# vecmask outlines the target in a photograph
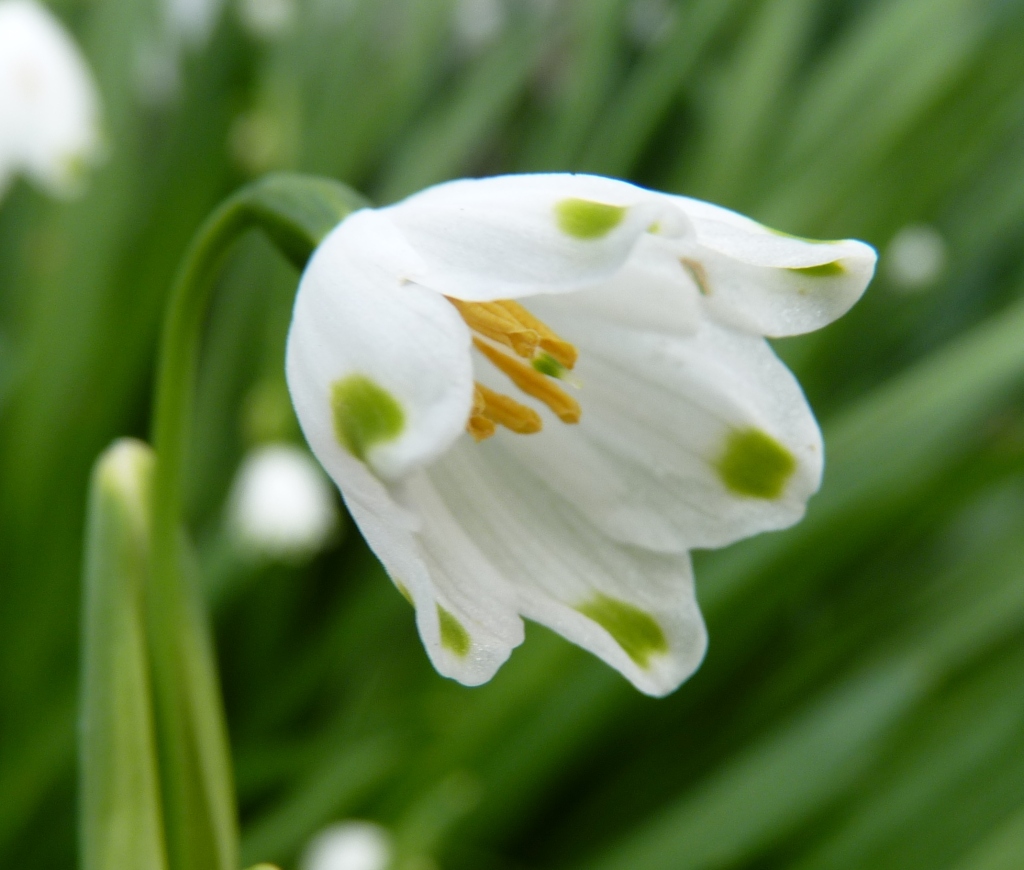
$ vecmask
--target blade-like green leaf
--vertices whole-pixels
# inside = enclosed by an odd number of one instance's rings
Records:
[[[166,870],[166,863],[142,602],[149,566],[149,490],[153,461],[152,451],[139,441],[119,440],[99,458],[93,474],[88,523],[84,592],[80,749],[80,815],[81,867],[85,870]]]

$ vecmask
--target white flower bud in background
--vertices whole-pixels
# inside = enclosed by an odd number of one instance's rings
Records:
[[[915,291],[924,289],[935,282],[944,272],[947,261],[947,248],[944,238],[935,227],[924,224],[912,224],[904,227],[897,232],[883,253],[882,262],[886,275],[895,287],[904,291]]]
[[[495,39],[506,25],[507,15],[502,0],[459,0],[455,13],[455,33],[459,46],[472,53],[480,50]]]
[[[78,48],[56,18],[42,6],[31,0],[0,0],[0,190],[14,173],[23,172],[54,194],[66,196],[78,192],[85,166],[96,159],[100,145],[98,92],[92,76]]]
[[[327,828],[314,837],[307,847],[300,865],[301,870],[386,870],[392,859],[393,849],[390,836],[384,828],[374,823],[363,821],[346,821]]]
[[[164,0],[160,5],[160,19],[155,28],[138,39],[134,61],[135,82],[138,95],[143,104],[151,108],[160,109],[174,102],[181,94],[183,83],[182,55],[200,51],[206,46],[218,22],[223,5],[222,0]]]
[[[229,499],[229,527],[238,545],[248,553],[272,560],[295,561],[311,557],[324,548],[338,529],[339,517],[333,488],[315,461],[303,450],[284,444],[274,444],[258,448],[249,453],[238,470]]]
[[[221,8],[221,0],[164,0],[164,14],[168,33],[172,44],[191,49],[198,49],[206,44],[217,22]]]
[[[287,31],[295,18],[296,8],[295,0],[240,0],[238,8],[240,18],[243,25],[252,35],[260,39],[270,40],[279,36]]]

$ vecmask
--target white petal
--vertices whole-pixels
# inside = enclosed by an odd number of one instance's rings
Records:
[[[402,483],[389,488],[357,461],[348,456],[334,475],[353,520],[397,587],[415,607],[417,628],[433,665],[442,674],[470,686],[488,681],[523,638],[523,627],[512,591],[471,539],[451,517],[422,472],[412,475]]]
[[[732,211],[704,202],[683,197],[670,197],[685,213],[694,227],[696,243],[685,243],[679,247],[684,261],[694,274],[704,294],[707,310],[720,321],[760,335],[777,336],[796,334],[818,329],[841,316],[861,297],[874,272],[876,253],[869,245],[853,240],[822,242],[801,239],[776,232]]]
[[[424,472],[409,478],[402,487],[401,497],[420,519],[416,541],[423,566],[429,577],[410,588],[416,607],[417,626],[432,663],[439,672],[466,685],[479,685],[489,680],[515,647],[523,641],[523,625],[516,609],[516,597],[505,580],[482,552],[478,544],[451,514]]]
[[[663,695],[673,690],[697,668],[705,652],[706,634],[695,598],[688,554],[661,555],[614,542],[592,525],[533,469],[518,462],[497,438],[478,445],[464,440],[427,472],[453,518],[469,535],[517,593],[520,613],[545,625],[606,661],[646,694]]]
[[[415,261],[415,256],[376,211],[364,210],[351,215],[328,236],[315,252],[301,279],[288,340],[286,372],[292,399],[308,442],[329,473],[340,483],[337,471],[352,455],[367,462],[377,475],[395,479],[441,454],[463,431],[472,403],[472,374],[469,330],[452,305],[440,295],[417,285],[400,282],[390,267]]]
[[[597,318],[644,330],[689,335],[696,330],[701,316],[701,306],[698,288],[691,274],[680,262],[674,251],[665,245],[662,239],[647,234],[639,240],[630,258],[610,279],[561,297],[574,313]]]
[[[823,452],[820,432],[798,384],[763,339],[705,322],[690,337],[643,332],[572,314],[572,296],[531,299],[531,308],[579,348],[580,357],[573,374],[580,386],[574,393],[582,408],[580,423],[570,427],[546,418],[544,431],[527,437],[503,436],[507,449],[565,493],[596,526],[619,541],[663,552],[679,552],[696,547],[718,547],[758,532],[787,527],[802,518],[807,500],[820,486]]]
[[[83,163],[93,159],[99,146],[97,89],[79,50],[60,24],[45,8],[31,0],[4,0],[0,5],[0,159],[33,175],[38,181],[59,193],[73,192]]]
[[[664,234],[684,235],[689,229],[679,211],[661,196],[625,182],[589,175],[537,174],[454,181],[432,187],[383,211],[424,259],[425,272],[411,277],[447,295],[469,300],[487,300],[569,290],[609,278],[623,265],[639,238],[657,222]]]

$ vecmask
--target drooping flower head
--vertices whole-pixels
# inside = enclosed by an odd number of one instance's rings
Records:
[[[57,20],[42,6],[32,0],[0,0],[0,192],[14,173],[24,172],[52,193],[64,195],[77,191],[85,165],[95,157],[99,146],[99,100],[92,76],[76,45]]]
[[[793,524],[820,483],[823,459],[821,434],[799,386],[763,338],[813,331],[843,314],[862,294],[874,270],[875,252],[859,241],[813,242],[786,236],[717,206],[596,176],[553,174],[466,180],[437,185],[388,208],[360,210],[341,223],[315,252],[300,282],[288,344],[287,378],[299,419],[311,447],[341,490],[351,514],[394,581],[415,606],[418,629],[437,670],[471,686],[488,680],[523,637],[522,616],[540,622],[602,658],[648,694],[667,694],[696,669],[706,648],[705,630],[695,598],[689,552]]]

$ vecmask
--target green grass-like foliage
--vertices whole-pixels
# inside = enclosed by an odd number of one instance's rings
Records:
[[[265,566],[235,559],[221,523],[228,484],[243,452],[261,437],[298,438],[283,389],[282,353],[297,273],[260,238],[246,239],[227,260],[207,329],[196,400],[197,432],[187,471],[187,513],[216,632],[242,818],[242,867],[269,861],[292,870],[311,834],[343,817],[373,818],[394,832],[401,865],[463,870],[697,870],[996,870],[1024,864],[1024,414],[1024,154],[1024,0],[563,0],[553,3],[499,3],[493,29],[460,0],[297,1],[289,25],[275,34],[253,35],[230,4],[207,41],[184,49],[158,0],[61,0],[53,5],[84,46],[104,91],[107,157],[79,200],[61,203],[18,181],[0,203],[0,867],[47,870],[76,865],[76,724],[97,710],[76,704],[87,482],[95,458],[116,436],[146,436],[155,348],[166,293],[189,238],[214,206],[244,182],[276,168],[335,176],[383,204],[445,178],[511,171],[593,171],[724,204],[783,231],[815,238],[863,237],[883,252],[878,279],[851,314],[819,334],[776,342],[823,422],[826,478],[802,525],[696,558],[697,586],[712,640],[703,669],[668,700],[643,699],[604,665],[536,627],[491,684],[470,691],[440,678],[427,663],[407,606],[353,530],[312,564]],[[887,246],[903,226],[934,225],[946,242],[946,266],[924,287],[901,286]],[[137,650],[136,616],[122,608],[120,627],[92,661],[113,689],[146,681],[120,650]],[[176,59],[178,76],[146,75],[140,56]],[[120,688],[124,728],[145,719]],[[128,775],[110,788],[150,794]],[[99,742],[85,765],[110,760]]]

